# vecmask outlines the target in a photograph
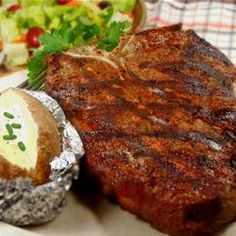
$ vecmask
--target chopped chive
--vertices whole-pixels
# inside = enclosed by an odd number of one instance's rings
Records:
[[[21,142],[18,142],[18,146],[21,151],[25,151],[26,149],[26,148],[23,142],[19,141]]]
[[[12,119],[14,119],[14,117],[11,113],[7,112],[4,112],[4,116],[7,118]]]
[[[9,135],[13,135],[13,130],[11,126],[12,125],[6,124],[6,126],[5,126],[9,134]]]
[[[22,127],[21,124],[16,123],[12,123],[11,126],[12,128],[16,129],[20,129]]]
[[[15,135],[4,135],[3,138],[5,140],[13,140],[17,138],[17,136]]]

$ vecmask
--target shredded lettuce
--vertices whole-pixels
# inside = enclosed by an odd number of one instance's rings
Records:
[[[58,29],[59,28],[61,24],[61,20],[60,17],[56,17],[54,18],[53,18],[49,24],[48,29],[50,30],[54,29]]]
[[[85,8],[87,14],[86,15],[92,22],[100,25],[104,22],[103,21],[100,16],[102,12],[100,8],[97,6],[96,1],[88,1],[84,0],[86,1],[81,1],[81,6]]]
[[[110,0],[110,2],[114,4],[114,5],[118,7],[119,11],[124,13],[128,13],[132,11],[136,3],[136,0]]]
[[[50,6],[54,4],[56,4],[56,0],[18,0],[18,3],[24,8],[31,6],[41,6],[46,5]],[[11,0],[7,0],[9,1]]]
[[[18,38],[20,35],[19,30],[17,26],[17,22],[15,20],[11,19],[9,19],[5,18],[0,21],[0,40],[7,43],[7,42],[11,42]]]
[[[15,13],[15,16],[17,16],[18,27],[22,30],[23,29],[27,29],[31,27],[37,26],[45,29],[46,27],[46,17],[43,8],[40,6],[30,6],[26,8],[23,8],[19,11]]]
[[[1,3],[1,4],[3,7],[8,6],[14,4],[15,4],[19,1],[15,0],[2,0]]]
[[[51,20],[56,17],[60,17],[64,14],[69,10],[72,8],[68,6],[62,6],[58,5],[56,6],[44,6],[43,9],[45,13],[49,20]]]
[[[86,9],[83,7],[79,7],[81,8],[76,9],[78,8],[71,8],[66,11],[63,15],[62,17],[63,21],[68,22],[78,19],[79,19],[79,17],[86,14]]]
[[[4,8],[2,7],[0,7],[0,23],[1,21],[1,20],[6,19],[6,12]]]

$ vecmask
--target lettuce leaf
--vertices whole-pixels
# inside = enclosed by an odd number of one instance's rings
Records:
[[[111,2],[116,6],[117,6],[120,12],[127,13],[132,12],[132,10],[133,10],[136,3],[136,0],[110,0],[110,2]]]
[[[18,0],[18,2],[23,8],[31,6],[41,6],[46,5],[50,6],[54,4],[56,4],[56,0]],[[12,1],[10,0],[4,0],[7,1]]]
[[[5,18],[0,21],[0,41],[7,42],[11,42],[17,39],[20,35],[17,25],[17,22],[13,19],[9,19]]]
[[[23,8],[19,11],[15,13],[15,15],[18,19],[15,20],[18,22],[18,26],[21,30],[23,28],[27,29],[31,27],[37,26],[42,28],[46,28],[46,16],[44,11],[42,7],[40,6],[30,6],[26,8]]]

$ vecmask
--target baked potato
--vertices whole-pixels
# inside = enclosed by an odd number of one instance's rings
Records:
[[[0,98],[0,178],[11,179],[18,177],[31,177],[33,185],[40,185],[49,181],[50,169],[50,162],[52,158],[60,154],[60,135],[58,129],[57,124],[52,115],[38,100],[20,89],[10,88],[1,93]]]

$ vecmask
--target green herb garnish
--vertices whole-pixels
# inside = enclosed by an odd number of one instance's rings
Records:
[[[21,142],[18,142],[18,146],[21,151],[25,151],[26,149],[26,148],[23,142],[19,141]]]
[[[22,125],[21,127],[21,124],[16,123],[12,123],[11,126],[12,128],[17,129],[21,129]]]
[[[28,75],[29,79],[28,81],[31,85],[37,82],[37,76],[41,73],[46,69],[46,65],[44,61],[45,57],[53,54],[73,48],[94,43],[97,43],[99,48],[106,51],[111,51],[119,45],[119,37],[128,31],[130,27],[131,23],[128,21],[119,22],[115,22],[109,23],[110,17],[112,10],[108,8],[108,11],[106,15],[104,15],[104,24],[102,27],[95,23],[91,24],[85,23],[87,22],[83,20],[75,27],[68,23],[63,24],[61,28],[53,31],[44,33],[40,38],[41,48],[36,51],[32,57],[28,64],[28,69],[29,73]]]
[[[114,22],[104,29],[103,36],[98,42],[98,47],[109,52],[111,51],[119,45],[119,41],[120,37],[126,30],[130,26],[130,22],[128,21],[124,21],[126,22]]]
[[[4,112],[4,116],[7,118],[12,119],[14,119],[14,115],[12,115],[12,114],[8,112]]]
[[[3,138],[5,140],[14,140],[18,137],[15,135],[4,135]]]
[[[114,8],[111,6],[107,7],[107,8],[106,12],[101,14],[100,16],[102,17],[104,21],[103,20],[103,25],[107,26],[106,25],[108,24],[112,17],[114,12]]]
[[[9,135],[13,135],[13,130],[11,126],[12,125],[6,124],[6,126],[5,126],[9,134]]]

